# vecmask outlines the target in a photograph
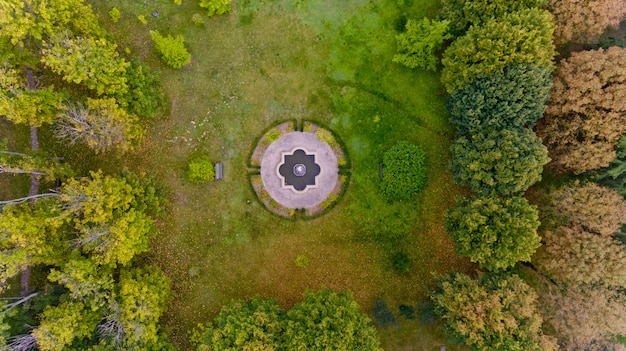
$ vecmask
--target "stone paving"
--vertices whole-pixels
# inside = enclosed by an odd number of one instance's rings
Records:
[[[260,172],[264,187],[275,201],[288,208],[312,208],[324,201],[336,186],[338,179],[338,165],[337,158],[331,147],[312,133],[302,132],[291,132],[284,135],[267,148],[262,158]],[[292,153],[297,149],[304,149],[306,153],[315,155],[315,161],[320,167],[320,174],[315,178],[316,182],[315,187],[308,187],[302,192],[296,190],[291,187],[285,187],[284,178],[279,173],[279,168],[283,161],[284,154]]]

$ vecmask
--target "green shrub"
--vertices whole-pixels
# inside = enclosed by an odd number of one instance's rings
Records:
[[[340,146],[331,132],[325,129],[320,128],[315,131],[315,135],[322,141],[326,143],[332,148],[339,148]]]
[[[197,184],[202,183],[214,180],[215,174],[214,166],[210,159],[206,156],[202,156],[194,159],[188,164],[188,171],[187,176],[190,181]]]
[[[174,4],[178,5],[182,5],[183,0],[174,0]]]
[[[449,21],[432,21],[427,18],[417,21],[413,21],[409,20],[406,25],[406,32],[396,36],[398,49],[398,53],[393,57],[393,61],[404,65],[410,68],[420,68],[435,71],[439,62],[436,52],[440,49],[444,41],[451,38],[447,33]]]
[[[144,15],[139,15],[141,16],[137,16],[137,19],[144,25],[148,24],[147,23],[147,21]]]
[[[383,193],[388,200],[406,200],[410,199],[424,187],[426,180],[425,153],[419,146],[403,141],[398,144],[384,153],[383,158],[383,162],[385,166],[383,179],[381,185],[381,189]]]
[[[117,23],[120,19],[121,18],[121,14],[120,10],[115,7],[114,7],[109,11],[109,15],[113,23]]]
[[[196,13],[192,15],[192,23],[197,26],[202,26],[204,23],[204,19],[201,14]]]
[[[392,262],[394,269],[398,272],[405,273],[409,272],[410,266],[411,266],[411,262],[409,258],[406,254],[402,252],[397,252],[392,258]]]
[[[128,90],[116,96],[116,100],[130,112],[139,116],[152,118],[162,111],[164,103],[164,95],[161,88],[158,75],[150,72],[147,66],[142,65],[137,57],[130,58],[130,66],[126,70],[126,75]]]
[[[155,44],[157,49],[167,64],[172,67],[178,69],[190,62],[191,58],[184,45],[184,37],[181,35],[176,36],[175,38],[170,35],[166,37],[162,36],[158,31],[150,31],[150,34]]]
[[[281,131],[275,128],[270,129],[265,136],[264,144],[267,145],[268,145],[278,140],[282,135]]]
[[[308,267],[309,263],[310,263],[309,259],[306,255],[302,254],[300,254],[296,256],[295,264],[298,268],[299,267],[303,268]]]
[[[200,7],[208,9],[208,16],[210,17],[214,15],[219,15],[227,13],[230,13],[231,9],[231,0],[200,0]]]

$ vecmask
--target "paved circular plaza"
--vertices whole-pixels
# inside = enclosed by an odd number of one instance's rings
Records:
[[[337,158],[332,148],[312,133],[295,131],[283,134],[279,139],[268,146],[263,155],[260,166],[260,173],[264,187],[273,199],[283,206],[290,208],[313,208],[326,199],[336,186],[338,179],[338,163]],[[300,177],[304,177],[308,171],[310,177],[312,168],[317,172],[315,165],[319,167],[319,172],[304,183],[300,182]],[[310,165],[302,168],[302,164],[290,160],[293,157],[304,157]],[[293,170],[293,175],[285,173],[285,169]],[[283,171],[281,175],[281,165]]]

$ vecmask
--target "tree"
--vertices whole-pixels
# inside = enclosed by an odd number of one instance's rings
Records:
[[[402,141],[397,144],[393,147],[385,152],[383,156],[384,172],[383,178],[381,184],[381,189],[386,198],[391,201],[396,200],[408,200],[415,196],[424,186],[426,182],[426,168],[425,161],[426,155],[422,148],[417,145]]]
[[[82,34],[88,36],[99,36],[104,33],[99,26],[97,17],[90,6],[85,4],[83,0],[0,0],[0,28],[3,28],[0,35],[9,38],[12,44],[22,47],[28,39],[43,40],[62,31],[68,31],[74,35]]]
[[[39,326],[32,331],[32,335],[36,338],[39,350],[44,351],[62,351],[67,349],[72,343],[76,339],[91,337],[97,324],[102,316],[80,303],[70,302],[66,302],[56,306],[47,306],[42,315],[41,313]]]
[[[626,131],[626,103],[623,98],[623,91],[626,87],[626,49],[613,47],[606,50],[600,49],[575,53],[569,58],[561,61],[555,73],[554,83],[545,118],[538,126],[538,132],[548,146],[554,159],[554,164],[557,169],[573,172],[577,174],[607,166],[616,155],[614,149],[619,139]]]
[[[545,244],[537,256],[536,261],[540,269],[546,272],[554,279],[571,284],[605,284],[610,287],[626,288],[626,248],[622,243],[610,236],[602,236],[587,232],[579,227],[573,227],[562,226],[553,231],[548,231],[543,235]]]
[[[462,198],[456,206],[447,212],[444,224],[451,238],[456,244],[455,249],[458,255],[469,256],[471,261],[477,263],[483,268],[490,270],[497,270],[506,269],[513,266],[519,261],[529,261],[537,248],[541,246],[541,239],[537,233],[537,229],[540,224],[536,206],[530,205],[527,200],[520,196],[510,197],[502,197],[492,194],[470,198]]]
[[[582,43],[587,43],[604,32],[607,27],[618,27],[620,23],[626,16],[626,4],[621,0],[589,0],[585,1],[575,0],[549,0],[548,10],[554,14],[554,21],[557,26],[555,33],[555,42],[560,45],[570,41]]]
[[[158,349],[155,345],[162,345],[164,341],[159,334],[158,320],[165,310],[171,297],[168,278],[155,266],[144,269],[121,270],[118,288],[115,294],[115,300],[110,304],[103,321],[96,329],[101,339],[108,344],[124,350],[145,350]]]
[[[452,146],[453,159],[451,163],[454,177],[459,184],[469,186],[472,191],[479,192],[487,192],[494,191],[500,194],[513,194],[525,191],[529,187],[541,179],[542,167],[549,162],[546,148],[538,137],[531,131],[527,129],[515,130],[492,130],[458,138]]]
[[[129,63],[119,56],[116,45],[109,42],[103,38],[97,39],[89,37],[73,37],[66,33],[58,33],[43,44],[41,61],[54,72],[62,76],[63,80],[77,84],[84,83],[90,89],[96,91],[97,95],[123,93],[127,91],[126,78],[125,74]]]
[[[481,25],[490,19],[502,17],[508,13],[530,8],[542,8],[547,4],[548,0],[480,0],[476,1],[464,0],[443,0],[440,12],[440,17],[450,22],[450,33],[456,36],[462,35],[471,25]]]
[[[208,16],[210,17],[214,15],[220,15],[231,12],[231,4],[232,0],[200,0],[199,4],[201,8],[206,8],[208,11]]]
[[[585,114],[592,110],[621,113],[626,114],[626,102],[623,98],[623,92],[626,87],[626,49],[614,46],[606,50],[601,48],[594,50],[575,52],[568,58],[561,60],[554,74],[554,81],[546,114],[553,116],[560,116],[572,113]]]
[[[285,349],[292,350],[332,350],[337,351],[358,350],[362,351],[375,350],[382,350],[376,337],[376,329],[369,324],[370,320],[366,315],[359,311],[359,305],[353,298],[350,290],[339,294],[329,289],[322,289],[316,293],[307,290],[303,301],[297,304],[286,313],[288,319],[283,336],[283,344]]]
[[[0,115],[15,123],[36,126],[40,126],[53,121],[62,105],[63,95],[55,91],[53,87],[48,87],[37,90],[31,90],[27,89],[26,84],[22,76],[14,69],[5,64],[0,69]]]
[[[7,280],[20,272],[29,265],[43,263],[50,264],[56,262],[59,254],[64,248],[60,243],[62,221],[58,218],[58,210],[50,199],[36,201],[31,207],[27,203],[17,204],[10,204],[0,208],[0,291],[4,288]]]
[[[147,214],[132,207],[135,200],[133,188],[122,178],[103,176],[101,172],[92,172],[89,180],[78,180],[70,179],[61,191],[59,199],[62,208],[69,214],[74,214],[72,221],[75,229],[76,237],[73,241],[75,245],[91,255],[92,259],[99,264],[106,265],[126,265],[135,255],[148,251],[148,237],[154,233],[154,224]]]
[[[215,320],[215,326],[209,326],[198,340],[201,344],[199,351],[207,348],[214,351],[241,350],[275,351],[280,349],[280,339],[284,325],[285,312],[277,304],[275,300],[264,300],[257,297],[247,301],[235,301],[222,308],[221,312]]]
[[[610,236],[618,232],[623,224],[626,223],[626,201],[617,191],[604,187],[592,182],[581,184],[578,180],[566,186],[564,186],[549,194],[550,199],[550,203],[546,208],[553,217],[561,218],[562,222],[570,227],[580,227],[586,232],[606,236]]]
[[[553,339],[543,335],[541,329],[542,319],[537,310],[537,295],[534,290],[516,275],[508,276],[488,274],[483,274],[474,279],[464,274],[455,273],[440,278],[437,289],[431,295],[435,313],[442,319],[446,333],[452,337],[461,341],[473,350],[487,351],[506,350],[544,351],[557,350],[557,346]]]
[[[83,143],[90,147],[97,153],[102,153],[112,150],[124,152],[134,149],[142,140],[145,132],[136,116],[128,113],[117,105],[113,98],[93,99],[88,98],[86,104],[78,103],[67,103],[64,107],[55,128],[55,135],[60,139],[72,145]]]
[[[51,281],[59,283],[69,290],[69,296],[74,300],[84,304],[94,310],[102,308],[108,303],[114,288],[113,270],[109,267],[100,265],[92,259],[83,257],[81,255],[71,254],[66,262],[61,263],[60,269],[52,268],[47,278]]]
[[[444,41],[451,38],[447,33],[448,21],[429,20],[428,18],[424,18],[420,21],[413,21],[409,19],[406,25],[406,32],[396,35],[398,49],[398,53],[393,57],[393,62],[400,63],[410,68],[420,68],[435,71],[439,60],[435,54],[441,47]]]
[[[158,31],[150,31],[151,37],[156,46],[157,51],[160,53],[162,57],[169,66],[179,69],[190,62],[191,58],[184,45],[184,38],[181,34],[175,38],[170,35],[166,37],[162,36]]]
[[[541,290],[540,299],[546,326],[553,329],[562,350],[566,351],[587,350],[619,350],[615,335],[626,335],[626,298],[623,293],[600,285],[573,285],[562,289],[555,286],[551,286]]]
[[[538,9],[527,9],[508,13],[499,18],[490,19],[483,24],[471,27],[466,34],[453,42],[445,51],[442,60],[443,67],[441,80],[449,94],[472,82],[477,75],[488,75],[496,72],[500,72],[509,65],[528,65],[533,64],[553,68],[552,60],[556,53],[552,41],[552,34],[554,29],[549,12]]]
[[[127,91],[115,95],[116,100],[132,114],[151,118],[156,116],[162,110],[164,103],[164,95],[160,85],[159,78],[157,74],[151,72],[147,66],[142,65],[137,57],[130,58],[130,66],[126,69]]]
[[[543,117],[546,103],[552,83],[551,71],[550,67],[535,65],[512,65],[504,68],[502,72],[497,72],[487,75],[477,75],[473,81],[463,88],[456,91],[448,97],[448,108],[451,122],[455,124],[461,135],[475,134],[487,129],[518,129],[524,127],[532,128],[537,120]]]

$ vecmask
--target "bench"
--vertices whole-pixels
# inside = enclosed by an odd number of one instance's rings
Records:
[[[222,180],[223,178],[223,163],[221,162],[217,162],[215,165],[215,180]]]
[[[384,163],[380,163],[379,166],[379,175],[380,179],[383,179],[383,175]]]

